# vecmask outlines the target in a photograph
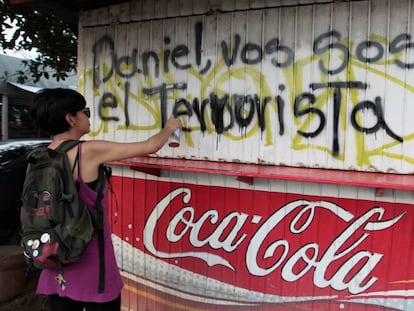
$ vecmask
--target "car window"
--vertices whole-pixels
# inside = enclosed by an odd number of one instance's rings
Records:
[[[3,168],[9,165],[15,161],[21,161],[21,159],[26,157],[27,153],[36,148],[42,146],[47,146],[49,142],[37,142],[25,143],[21,143],[15,142],[17,143],[8,143],[4,145],[0,145],[0,168]]]
[[[4,166],[8,164],[13,160],[18,158],[23,155],[24,155],[26,150],[22,149],[17,149],[13,150],[8,150],[0,153],[0,166]]]

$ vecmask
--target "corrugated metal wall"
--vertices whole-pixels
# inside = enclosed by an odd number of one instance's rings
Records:
[[[136,1],[85,13],[81,17],[79,49],[79,87],[93,110],[91,137],[123,141],[142,140],[159,131],[164,119],[175,110],[180,114],[188,131],[182,133],[180,148],[164,148],[158,153],[161,157],[369,171],[412,173],[414,157],[412,118],[413,77],[412,34],[413,1],[341,1],[326,3],[315,1],[154,1]],[[115,165],[112,181],[116,195],[111,196],[113,240],[125,283],[122,300],[125,310],[341,310],[356,311],[413,310],[413,192],[387,189],[382,196],[372,188],[255,178],[251,185],[237,181],[236,176],[162,170],[159,177],[132,170],[126,165]]]
[[[335,2],[335,0],[154,0],[142,0],[140,1],[134,1],[126,2],[122,4],[84,12],[81,16],[80,22],[83,27],[88,26],[105,25],[115,23],[169,18],[174,17],[210,14],[217,12],[231,12],[243,10],[249,10],[290,6],[329,3]],[[348,2],[348,0],[339,0],[338,2]],[[357,2],[363,0],[353,0]]]
[[[115,247],[125,283],[122,299],[125,310],[232,310],[261,311],[336,310],[355,311],[414,310],[412,261],[414,257],[413,234],[414,213],[412,192],[386,190],[383,196],[377,196],[375,189],[335,185],[327,185],[256,178],[253,186],[240,183],[233,176],[165,171],[160,178],[135,172],[126,167],[116,167],[113,181],[120,212],[112,217]],[[111,206],[116,206],[114,196]]]
[[[182,147],[174,150],[166,148],[160,152],[160,156],[281,165],[406,173],[413,172],[412,128],[410,122],[414,114],[413,93],[412,20],[412,1],[369,0],[258,9],[236,10],[232,12],[215,11],[210,13],[185,17],[172,17],[173,8],[166,18],[158,17],[148,21],[135,21],[143,18],[144,11],[134,7],[148,2],[133,2],[83,16],[80,32],[79,61],[80,87],[94,109],[93,130],[95,137],[115,139],[121,141],[142,139],[156,132],[165,118],[175,110],[182,115],[187,131],[182,136]],[[176,7],[178,16],[183,7]],[[249,2],[249,8],[254,7],[253,2]]]

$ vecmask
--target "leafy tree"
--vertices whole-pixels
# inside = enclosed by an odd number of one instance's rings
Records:
[[[77,56],[77,25],[68,23],[62,20],[62,18],[26,6],[16,5],[10,5],[9,0],[0,0],[0,17],[2,24],[0,39],[0,47],[4,49],[13,49],[17,51],[36,49],[40,54],[34,59],[24,60],[23,62],[28,70],[26,72],[18,71],[18,79],[21,84],[27,80],[29,74],[36,83],[42,76],[49,79],[50,75],[58,80],[65,80],[69,72],[76,70]],[[6,29],[15,29],[11,38],[7,38]]]

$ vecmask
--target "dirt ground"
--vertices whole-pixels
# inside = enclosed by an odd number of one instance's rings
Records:
[[[37,295],[35,291],[37,283],[37,276],[32,276],[27,282],[22,292],[22,293],[8,301],[0,302],[0,311],[47,311],[48,309],[47,299],[45,296]]]

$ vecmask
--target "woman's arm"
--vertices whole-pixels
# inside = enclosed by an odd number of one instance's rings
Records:
[[[160,132],[141,142],[120,143],[109,141],[95,140],[97,141],[86,141],[82,147],[82,157],[83,161],[92,162],[96,165],[111,161],[122,160],[128,158],[148,155],[156,152],[162,148],[174,130],[181,127],[181,120],[172,116],[167,121],[164,128]]]

